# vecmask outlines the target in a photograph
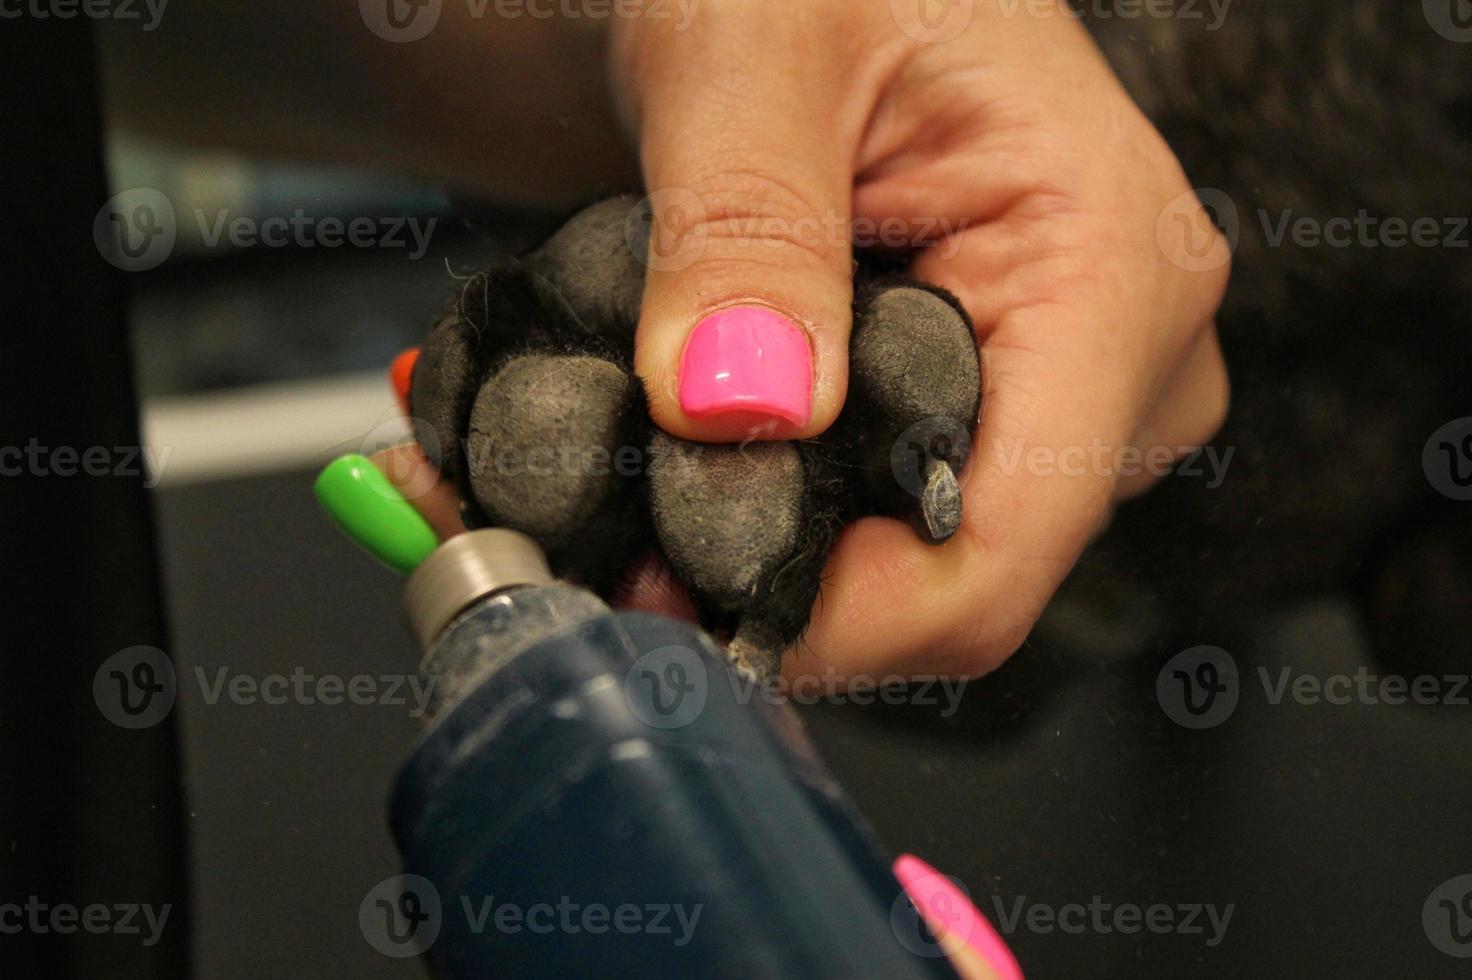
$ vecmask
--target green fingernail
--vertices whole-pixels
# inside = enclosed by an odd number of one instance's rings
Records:
[[[358,454],[349,454],[336,459],[325,468],[315,482],[314,491],[318,500],[335,522],[366,550],[391,567],[407,575],[438,546],[436,535],[425,520],[409,503],[402,494],[368,458]]]

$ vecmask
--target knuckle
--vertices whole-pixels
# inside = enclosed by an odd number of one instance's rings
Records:
[[[834,254],[845,254],[850,233],[845,220],[834,208],[825,209],[816,202],[819,196],[765,168],[748,166],[724,171],[693,191],[698,206],[689,223],[689,232],[704,239],[715,253],[759,260],[766,256],[789,263],[795,256],[824,265],[834,265]]]

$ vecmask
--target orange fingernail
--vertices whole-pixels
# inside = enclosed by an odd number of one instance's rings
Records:
[[[391,384],[404,414],[410,414],[409,403],[409,395],[414,367],[419,356],[420,349],[416,347],[407,349],[395,357],[390,366],[389,373]]]

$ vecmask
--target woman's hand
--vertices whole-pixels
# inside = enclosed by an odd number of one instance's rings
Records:
[[[789,678],[831,669],[843,675],[983,674],[1012,654],[1116,501],[1142,491],[1171,459],[1214,435],[1227,411],[1228,385],[1213,322],[1228,277],[1229,249],[1208,222],[1174,156],[1122,89],[1078,21],[1059,3],[950,0],[701,0],[693,18],[615,17],[612,69],[625,113],[637,133],[654,230],[636,361],[657,423],[674,435],[710,441],[811,437],[834,422],[846,388],[852,269],[850,230],[860,244],[921,246],[911,272],[954,291],[973,316],[985,363],[983,419],[963,482],[965,509],[962,530],[945,546],[926,545],[899,521],[870,517],[846,529],[828,562],[822,594],[800,654],[783,660]],[[760,312],[706,319],[736,307]]]

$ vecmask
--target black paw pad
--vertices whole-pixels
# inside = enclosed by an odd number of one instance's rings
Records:
[[[959,528],[963,509],[958,475],[967,460],[980,406],[980,363],[970,323],[956,299],[941,290],[896,276],[874,277],[861,267],[856,297],[848,399],[837,423],[820,437],[799,443],[692,444],[653,428],[642,389],[631,370],[647,243],[647,210],[632,196],[599,203],[577,215],[541,248],[467,280],[422,348],[412,381],[409,406],[440,445],[425,448],[461,490],[467,524],[515,527],[542,543],[554,572],[608,594],[631,561],[656,545],[688,589],[705,626],[730,640],[732,660],[760,675],[776,671],[779,653],[802,635],[817,596],[823,562],[843,523],[870,514],[909,516],[927,541],[942,542]]]
[[[956,300],[937,288],[906,282],[885,281],[860,291],[850,352],[850,395],[834,435],[857,461],[861,486],[869,507],[880,513],[918,512],[920,528],[930,541],[945,541],[959,528],[962,510],[958,475],[967,460],[980,405],[980,361],[970,322]]]
[[[617,516],[630,517],[633,492],[620,452],[636,437],[632,427],[642,406],[642,392],[635,378],[620,365],[599,357],[528,354],[510,359],[479,387],[469,418],[466,456],[471,493],[487,524],[514,528],[534,538],[563,566],[586,567],[578,551],[609,537],[600,524]]]

